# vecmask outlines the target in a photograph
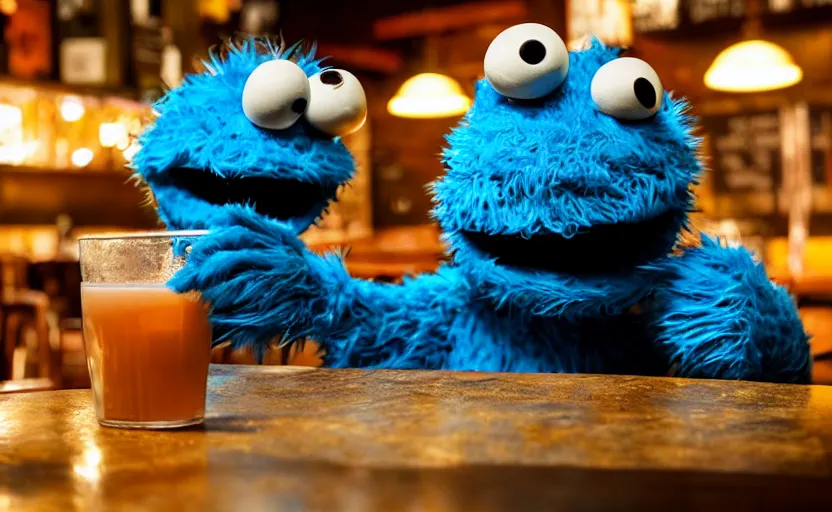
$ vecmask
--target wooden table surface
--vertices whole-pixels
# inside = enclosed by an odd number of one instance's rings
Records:
[[[204,427],[179,431],[131,431],[100,428],[96,423],[89,389],[0,395],[0,510],[315,510],[386,511],[627,509],[632,510],[762,510],[832,503],[832,388],[638,377],[331,370],[284,367],[213,366],[209,382],[208,418]]]

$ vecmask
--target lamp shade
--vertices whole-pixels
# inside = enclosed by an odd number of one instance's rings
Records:
[[[716,58],[705,75],[705,84],[712,89],[729,92],[759,92],[784,88],[800,82],[803,74],[802,69],[795,64],[790,54],[778,45],[763,40],[751,40],[735,44],[722,51]]]
[[[400,88],[397,93],[388,103],[388,111],[392,114],[400,117],[417,118],[436,118],[457,116],[465,113],[471,105],[471,100],[465,95],[457,81],[445,75],[433,73],[422,73],[408,79]]]

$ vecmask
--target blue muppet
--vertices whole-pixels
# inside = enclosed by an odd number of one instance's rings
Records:
[[[234,222],[194,244],[190,262],[168,284],[179,292],[198,290],[212,306],[212,321],[238,343],[260,348],[277,335],[287,342],[311,337],[322,344],[329,367],[402,368],[496,371],[613,373],[808,383],[812,369],[808,341],[795,307],[786,291],[772,283],[746,250],[703,236],[697,248],[679,247],[694,202],[691,190],[702,170],[686,104],[665,92],[655,71],[646,63],[593,40],[584,50],[569,52],[557,33],[540,24],[522,24],[502,32],[491,44],[484,58],[485,80],[479,81],[473,106],[450,136],[443,158],[447,173],[434,185],[435,215],[450,246],[452,261],[434,273],[418,275],[398,285],[351,279],[339,257],[312,255],[286,226],[242,208],[229,212]]]
[[[158,117],[139,139],[140,149],[131,162],[136,172],[150,187],[161,219],[169,229],[205,229],[228,225],[235,211],[284,223],[293,233],[300,233],[317,220],[342,185],[354,174],[354,161],[339,137],[359,129],[366,117],[366,97],[359,81],[348,71],[323,67],[314,54],[315,47],[305,50],[298,44],[291,46],[266,38],[250,37],[225,43],[218,51],[212,51],[204,73],[188,76],[184,84],[168,92],[154,107]]]

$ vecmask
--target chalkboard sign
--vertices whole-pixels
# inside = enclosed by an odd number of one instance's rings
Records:
[[[811,162],[813,185],[828,185],[832,180],[832,145],[832,107],[822,108],[818,108],[812,107],[810,111]]]
[[[738,27],[745,15],[745,5],[744,0],[633,0],[632,4],[633,28],[637,33],[681,33],[702,34],[703,29],[728,30]]]
[[[781,144],[779,115],[777,110],[720,117],[707,117],[702,120],[703,127],[708,135],[711,158],[712,177],[715,190],[718,194],[741,193],[755,193],[774,194],[781,178]]]

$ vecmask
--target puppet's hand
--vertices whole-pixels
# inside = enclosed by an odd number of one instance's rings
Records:
[[[235,215],[233,226],[218,229],[199,239],[193,244],[188,263],[169,281],[168,286],[178,292],[197,291],[211,308],[211,320],[215,327],[238,345],[261,345],[287,330],[302,329],[305,319],[298,318],[293,309],[303,313],[317,297],[317,291],[322,284],[313,267],[307,261],[308,254],[303,244],[286,226],[250,213],[243,207]]]
[[[681,256],[670,258],[663,264],[671,277],[667,284],[657,289],[649,305],[647,317],[663,352],[679,377],[740,379],[780,382],[809,382],[811,378],[811,359],[808,341],[796,308],[787,291],[769,281],[761,265],[755,262],[745,249],[724,247],[711,238],[703,237],[702,247],[689,250]]]
[[[234,216],[234,225],[219,228],[198,239],[193,243],[187,265],[172,278],[168,285],[177,292],[198,291],[217,309],[221,310],[240,302],[241,298],[225,291],[244,291],[247,283],[239,279],[265,266],[264,255],[279,256],[287,263],[303,264],[303,259],[301,254],[305,246],[283,225],[256,215],[247,214],[247,208],[242,207],[229,213]]]

